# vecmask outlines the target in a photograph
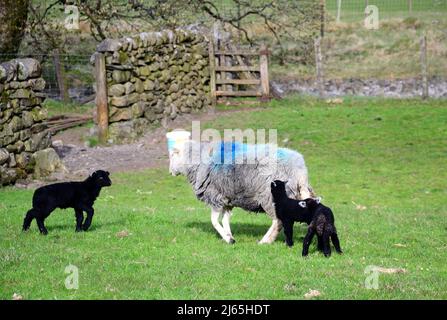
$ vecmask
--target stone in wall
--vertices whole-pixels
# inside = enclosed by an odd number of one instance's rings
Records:
[[[41,67],[37,60],[26,58],[24,59],[16,59],[0,64],[0,186],[14,183],[17,179],[23,179],[34,172],[36,161],[34,155],[40,150],[48,148],[51,143],[50,134],[45,131],[46,127],[43,123],[47,116],[47,110],[41,106],[45,96],[42,92],[45,87],[45,82],[41,75]]]
[[[105,55],[107,75],[109,118],[109,138],[115,142],[131,141],[141,135],[152,124],[160,123],[163,118],[173,119],[180,114],[195,112],[209,107],[211,103],[209,82],[210,78],[209,70],[208,41],[204,36],[190,31],[178,30],[161,32],[141,33],[136,36],[119,39],[106,39],[97,46],[97,52]]]

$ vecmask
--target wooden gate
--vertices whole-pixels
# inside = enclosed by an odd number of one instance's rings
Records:
[[[259,97],[263,100],[268,100],[270,95],[269,88],[268,61],[268,49],[265,44],[258,49],[243,50],[235,48],[227,49],[224,47],[217,45],[211,40],[209,44],[210,71],[211,81],[210,79],[211,94],[215,104],[218,97]],[[249,61],[257,57],[259,58],[258,63],[253,65]]]

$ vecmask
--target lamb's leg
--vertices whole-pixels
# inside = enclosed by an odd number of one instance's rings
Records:
[[[76,208],[75,207],[76,224],[76,232],[78,232],[82,231],[82,224],[84,217],[82,209]]]
[[[317,248],[319,251],[323,251],[323,240],[322,236],[318,235],[317,238]]]
[[[340,245],[339,239],[337,234],[336,232],[332,233],[331,238],[331,239],[334,245],[336,251],[341,254],[342,252]]]
[[[259,244],[270,244],[275,241],[278,235],[282,229],[282,223],[279,219],[275,218],[273,218],[271,227],[269,229],[262,239],[259,242]]]
[[[46,235],[48,234],[48,232],[44,224],[44,218],[37,216],[36,215],[36,220],[39,230],[41,234]]]
[[[211,212],[211,220],[212,224],[215,229],[220,235],[224,241],[231,244],[232,243],[234,243],[234,239],[232,242],[232,237],[228,235],[222,226],[220,225],[219,220],[220,216],[222,213],[222,211],[217,211],[219,210],[212,209]]]
[[[292,247],[293,245],[293,221],[287,220],[283,221],[284,231],[286,239],[286,242],[287,246]]]
[[[329,233],[326,231],[324,231],[323,236],[323,252],[325,256],[325,257],[329,257],[331,254],[331,250],[329,240]]]
[[[302,256],[304,257],[308,255],[308,253],[309,247],[311,243],[315,233],[313,229],[314,228],[308,228],[308,231],[303,241],[303,245]]]
[[[230,225],[231,211],[227,210],[223,212],[222,224],[225,232],[230,238],[230,243],[235,243],[235,241],[232,235],[231,229]]]
[[[33,219],[35,218],[35,209],[33,208],[28,211],[24,219],[22,231],[27,231],[29,228]]]
[[[83,211],[86,211],[87,214],[87,218],[85,220],[83,225],[82,226],[82,230],[87,231],[89,228],[91,224],[94,213],[94,209],[92,208],[87,208]]]

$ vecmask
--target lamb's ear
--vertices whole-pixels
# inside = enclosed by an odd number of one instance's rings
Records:
[[[306,202],[304,201],[299,201],[299,203],[298,203],[302,208],[306,208]]]

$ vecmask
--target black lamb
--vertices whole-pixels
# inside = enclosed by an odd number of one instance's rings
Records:
[[[328,207],[324,206],[318,199],[306,199],[306,204],[308,209],[312,216],[312,220],[309,225],[308,230],[303,242],[303,247],[302,256],[307,256],[310,243],[311,243],[314,235],[317,234],[318,240],[318,250],[322,251],[327,258],[331,255],[330,240],[331,239],[336,251],[340,254],[342,253],[339,240],[336,229],[334,216],[332,210]]]
[[[283,225],[286,239],[286,244],[291,247],[293,244],[293,228],[294,222],[302,222],[310,224],[312,218],[310,213],[307,208],[306,201],[301,201],[289,198],[286,193],[286,182],[276,180],[271,183],[271,188],[272,196],[277,217],[280,219]]]
[[[329,238],[331,238],[337,252],[342,253],[339,242],[334,223],[334,217],[331,209],[321,204],[319,200],[310,198],[301,201],[293,199],[287,197],[285,186],[287,183],[276,179],[271,185],[271,189],[277,217],[282,221],[286,238],[286,242],[288,246],[293,246],[293,226],[294,222],[302,222],[309,225],[308,231],[304,239],[302,255],[307,257],[309,246],[316,232],[318,239],[318,249],[323,252],[326,256],[330,256],[331,252],[329,242]]]
[[[88,230],[91,224],[94,213],[93,205],[95,200],[99,195],[102,187],[111,186],[112,183],[109,177],[109,172],[101,170],[97,170],[85,180],[80,182],[68,182],[52,184],[38,188],[34,193],[33,198],[33,208],[28,211],[24,219],[23,226],[23,231],[28,230],[33,219],[37,219],[36,220],[40,233],[46,235],[48,232],[44,224],[44,220],[57,208],[65,209],[72,208],[75,210],[76,222],[76,232]],[[83,212],[87,212],[87,217],[83,223],[84,217]]]

